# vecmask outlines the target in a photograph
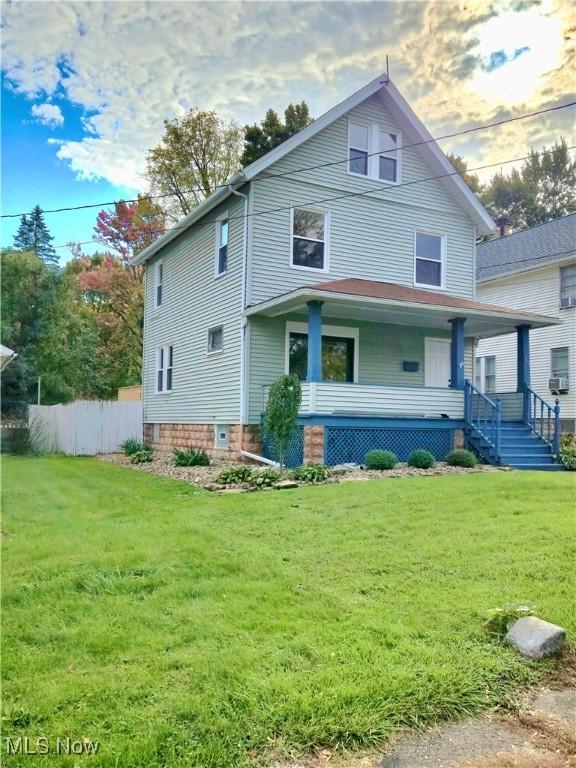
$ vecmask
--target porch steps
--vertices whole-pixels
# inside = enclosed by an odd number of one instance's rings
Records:
[[[563,471],[564,467],[555,461],[550,447],[521,422],[509,422],[505,421],[501,423],[500,464],[521,470]],[[481,455],[490,460],[489,454],[487,456],[488,443],[480,437],[468,436],[468,443]]]

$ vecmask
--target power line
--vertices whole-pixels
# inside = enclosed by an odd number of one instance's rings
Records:
[[[380,185],[366,190],[346,193],[339,195],[301,203],[297,205],[293,204],[235,216],[228,217],[228,221],[239,220],[289,210],[295,207],[302,208],[353,197],[367,196],[373,193],[390,193],[400,188],[454,176],[463,176],[459,171],[447,173],[410,181],[384,188]],[[530,155],[521,157],[505,160],[468,169],[467,172],[481,170],[517,162],[528,159]],[[178,230],[188,230],[192,224],[181,226],[177,225],[166,230],[162,236]],[[202,222],[204,225],[218,223],[220,219],[210,219]],[[98,243],[95,239],[77,243],[78,245]],[[69,247],[69,244],[63,244],[53,247],[57,248]],[[571,145],[566,150],[576,149],[576,145]],[[546,150],[534,154],[543,154]]]
[[[571,107],[576,105],[576,100],[562,105],[548,108],[486,124],[428,139],[401,145],[392,151],[398,151],[431,143],[483,130],[526,119],[547,113]],[[286,171],[275,174],[261,174],[255,181],[273,178],[279,178],[308,171],[349,162],[350,158],[342,159]],[[64,207],[53,209],[43,209],[42,213],[49,214],[103,207],[114,205],[119,201],[115,200],[98,203]],[[165,193],[152,195],[140,195],[140,199],[151,200],[177,196],[178,193]],[[10,214],[2,214],[0,218],[18,218],[30,212],[21,212]],[[183,190],[178,194],[205,193],[202,188],[192,188],[187,190]],[[229,183],[215,185],[214,190],[230,186]],[[122,202],[129,203],[137,202],[139,197],[130,199],[122,200]],[[382,154],[380,151],[366,154],[366,157]]]
[[[521,264],[519,263],[538,261],[544,259],[549,259],[554,257],[573,254],[576,255],[576,249],[574,248],[570,250],[557,252],[549,254],[521,259],[496,263],[478,267],[478,272],[484,271],[495,268],[512,264]],[[547,224],[551,222],[543,222]],[[493,275],[496,277],[500,275]]]

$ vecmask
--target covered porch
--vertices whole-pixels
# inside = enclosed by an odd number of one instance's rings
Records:
[[[301,288],[251,308],[247,314],[254,319],[284,328],[283,368],[276,373],[296,373],[302,381],[303,396],[300,414],[302,427],[345,428],[403,430],[437,430],[455,432],[483,426],[479,422],[497,418],[487,411],[496,403],[474,387],[474,350],[477,339],[514,332],[517,336],[517,395],[508,395],[501,400],[499,418],[524,419],[530,383],[530,329],[555,324],[557,319],[463,299],[434,291],[426,291],[384,282],[349,279]],[[271,379],[262,383],[262,408]]]

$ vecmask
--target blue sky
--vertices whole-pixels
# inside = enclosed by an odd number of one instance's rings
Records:
[[[4,4],[2,38],[2,213],[30,210],[37,202],[44,208],[97,203],[127,197],[145,189],[145,152],[159,141],[164,119],[182,116],[192,106],[211,109],[242,124],[260,119],[270,105],[281,112],[288,102],[305,99],[316,117],[383,71],[386,53],[390,56],[392,78],[435,135],[567,102],[572,89],[570,3],[565,0],[472,0],[466,3],[402,0],[398,2],[16,2]],[[574,110],[563,111],[455,140],[443,148],[463,154],[472,166],[493,162],[553,143],[561,134],[574,144]],[[45,215],[56,244],[91,239],[97,209]],[[2,244],[8,245],[19,221],[3,219]],[[62,259],[70,254],[62,247]]]

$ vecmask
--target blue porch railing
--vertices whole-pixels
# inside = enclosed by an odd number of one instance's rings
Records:
[[[560,404],[558,399],[555,400],[555,405],[551,406],[533,390],[527,385],[523,392],[523,422],[530,430],[544,441],[550,448],[552,452],[557,455],[559,452],[560,440]]]
[[[464,395],[464,414],[467,431],[472,433],[474,437],[480,437],[487,445],[487,449],[493,462],[499,464],[501,451],[501,402],[499,398],[492,400],[471,384],[470,380],[465,380]]]

